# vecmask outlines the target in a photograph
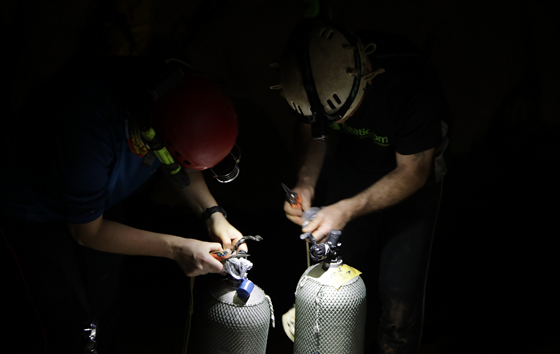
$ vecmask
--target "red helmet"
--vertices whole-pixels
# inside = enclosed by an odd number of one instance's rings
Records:
[[[154,128],[177,163],[189,170],[203,170],[213,167],[225,158],[230,152],[235,144],[238,132],[238,126],[237,115],[230,100],[226,97],[218,86],[205,77],[191,73],[187,73],[179,82],[163,95],[156,100],[153,109],[153,122]]]

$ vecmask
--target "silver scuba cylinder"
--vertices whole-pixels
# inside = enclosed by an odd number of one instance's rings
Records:
[[[189,354],[245,354],[249,353],[260,354],[265,354],[270,323],[274,326],[274,314],[271,300],[262,289],[247,279],[247,272],[253,265],[246,259],[247,253],[240,256],[230,258],[225,261],[224,268],[229,277],[211,284],[202,306],[196,308],[193,317],[192,346],[189,346]]]
[[[265,354],[271,317],[271,302],[262,289],[255,285],[247,301],[242,300],[237,293],[238,287],[229,280],[225,279],[211,285],[209,291],[210,297],[204,305],[195,310],[193,322],[193,353],[200,354],[244,354],[248,353]]]
[[[338,255],[340,230],[331,230],[326,243],[316,244],[311,234],[305,235],[313,244],[310,249],[310,256],[315,262],[322,261],[310,267],[304,272],[298,283],[295,294],[295,319],[294,354],[363,354],[364,348],[366,313],[367,306],[366,299],[366,288],[359,271],[345,264]]]

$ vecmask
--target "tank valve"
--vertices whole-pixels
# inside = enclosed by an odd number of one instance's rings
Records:
[[[261,241],[262,237],[258,235],[254,236],[245,236],[238,241],[233,248],[231,254],[226,254],[222,256],[220,260],[224,262],[224,270],[231,282],[237,287],[236,294],[243,301],[247,301],[249,298],[254,288],[254,283],[247,278],[248,271],[252,268],[253,264],[246,258],[250,255],[246,251],[237,249],[240,245],[248,240]],[[215,257],[219,255],[217,253]]]
[[[318,262],[323,261],[322,268],[324,270],[328,270],[330,263],[334,263],[342,261],[339,255],[339,249],[341,245],[338,241],[341,235],[341,230],[331,230],[325,243],[318,244],[314,243],[309,250],[310,257],[314,262]]]

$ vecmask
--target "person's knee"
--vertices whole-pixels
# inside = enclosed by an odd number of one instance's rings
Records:
[[[421,328],[421,317],[420,310],[413,303],[401,301],[392,301],[383,303],[380,327],[380,347],[383,349],[382,353],[393,353],[400,352],[406,348],[412,349],[416,347],[419,339]]]

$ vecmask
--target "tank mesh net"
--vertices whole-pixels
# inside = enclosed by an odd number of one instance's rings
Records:
[[[362,354],[364,350],[364,334],[366,315],[366,289],[362,279],[358,276],[350,280],[337,290],[332,286],[325,285],[313,278],[306,277],[307,271],[298,284],[295,305],[296,312],[294,348],[294,353],[299,354]]]
[[[251,306],[239,306],[220,302],[214,299],[209,300],[203,307],[195,308],[192,331],[188,354],[245,354],[249,353],[260,354],[265,354],[271,317],[270,306],[267,300],[263,297],[263,301]]]

